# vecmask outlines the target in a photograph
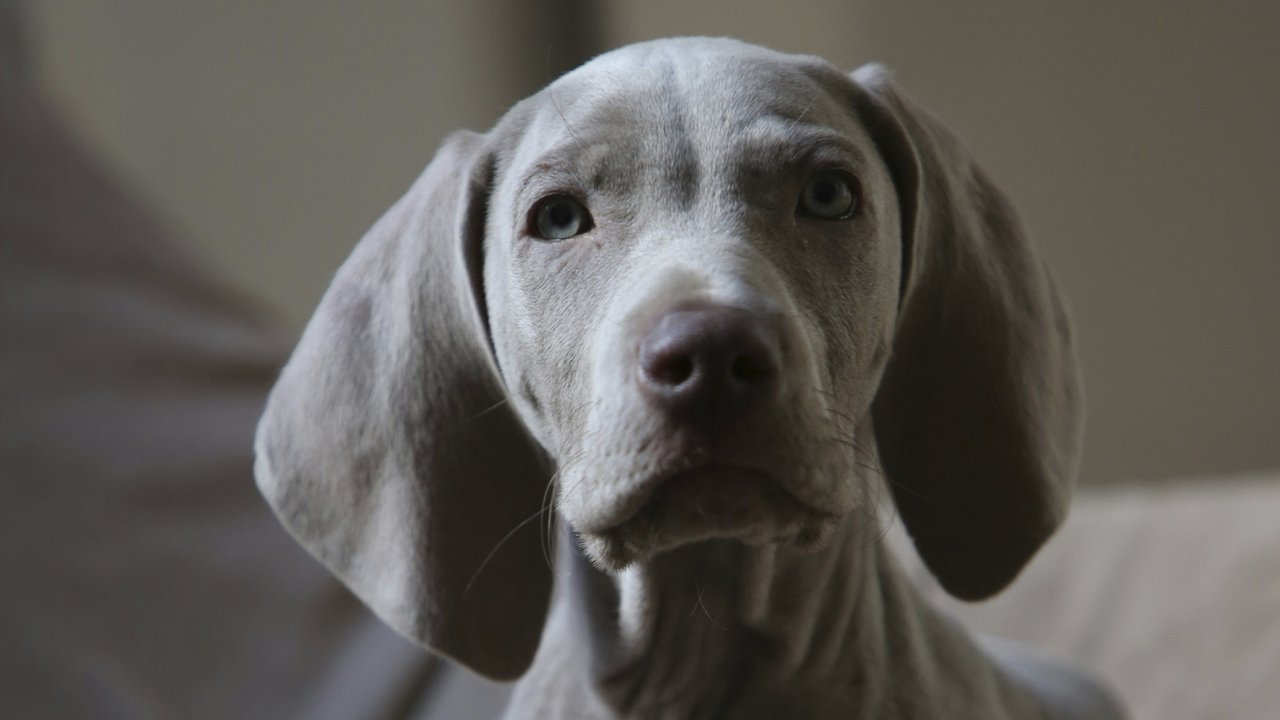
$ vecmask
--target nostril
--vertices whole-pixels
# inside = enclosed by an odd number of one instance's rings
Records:
[[[730,375],[733,380],[744,385],[753,385],[765,382],[771,379],[776,369],[774,365],[766,356],[754,354],[739,354],[733,360],[730,367]]]
[[[657,354],[657,355],[649,358],[645,368],[647,375],[656,382],[667,386],[676,387],[683,384],[694,374],[695,366],[693,358],[686,354],[676,353]]]

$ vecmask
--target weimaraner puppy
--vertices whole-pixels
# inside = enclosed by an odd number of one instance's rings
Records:
[[[489,134],[454,134],[405,197],[373,227],[338,273],[272,393],[257,438],[257,483],[288,529],[384,620],[410,638],[492,679],[516,679],[507,718],[1107,718],[1121,715],[1106,693],[1080,674],[993,643],[978,643],[918,597],[882,543],[876,491],[883,479],[921,557],[950,594],[983,599],[1008,585],[1064,517],[1076,469],[1082,417],[1077,371],[1063,305],[1006,200],[948,131],[910,102],[876,65],[846,74],[815,58],[786,55],[729,40],[697,38],[647,42],[605,54],[512,108]],[[548,550],[557,523],[570,541]]]

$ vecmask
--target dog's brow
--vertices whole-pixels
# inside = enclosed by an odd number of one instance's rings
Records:
[[[820,154],[832,155],[857,161],[862,159],[864,152],[847,135],[827,126],[774,121],[749,131],[736,146],[735,153],[740,160],[787,164],[803,162]]]
[[[563,190],[575,190],[586,193],[596,191],[615,183],[621,175],[615,170],[622,167],[635,168],[643,166],[646,161],[634,142],[627,139],[593,139],[567,142],[553,147],[535,158],[517,180],[517,194],[522,196],[538,189],[539,185],[561,185]]]
[[[520,177],[518,183],[519,193],[523,194],[531,184],[542,178],[550,177],[578,176],[579,172],[575,165],[562,156],[554,158],[545,158],[533,163]]]
[[[574,142],[553,149],[543,154],[522,173],[518,181],[518,194],[522,195],[528,191],[531,186],[548,179],[562,183],[576,185],[585,185],[585,181],[593,175],[595,166],[601,163],[599,158],[608,152],[608,147],[601,143],[586,144]]]

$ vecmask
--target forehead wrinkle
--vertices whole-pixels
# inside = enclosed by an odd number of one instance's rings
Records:
[[[744,164],[800,164],[821,153],[834,160],[862,161],[862,155],[852,137],[836,129],[842,116],[832,92],[834,69],[807,67],[735,61],[727,68],[722,61],[687,67],[660,53],[647,55],[643,68],[631,67],[626,73],[611,65],[553,84],[555,105],[546,102],[540,125],[562,142],[541,153],[522,177],[521,188],[540,178],[567,183],[582,191],[657,192],[674,207],[688,208],[706,191],[704,175],[731,177]]]
[[[514,154],[512,170],[524,167],[514,179],[514,187],[517,194],[523,194],[541,183],[569,185],[563,189],[585,191],[590,185],[589,181],[625,134],[617,130],[625,121],[625,115],[618,113],[598,87],[577,84],[565,85],[563,78],[527,102],[542,101],[536,104],[538,109],[522,134],[521,149]]]
[[[610,190],[612,185],[630,180],[629,173],[637,166],[641,153],[630,134],[617,131],[616,127],[589,126],[589,130],[564,135],[534,152],[517,181],[517,193],[524,193],[542,184],[560,184],[565,189],[587,194],[593,191]],[[622,168],[623,173],[609,171]],[[621,174],[628,177],[613,177]]]
[[[758,201],[775,195],[780,183],[790,182],[806,168],[815,169],[819,166],[843,167],[860,176],[867,162],[866,153],[849,133],[815,121],[799,122],[784,116],[762,115],[734,135],[730,142],[721,141],[720,149],[709,161],[709,175],[717,179],[713,193],[727,202],[740,203],[748,193]]]
[[[778,163],[798,164],[824,152],[832,160],[859,163],[865,159],[857,141],[857,130],[849,126],[849,117],[830,87],[834,70],[824,74],[805,64],[781,66],[775,63],[749,63],[724,72],[724,68],[710,67],[700,69],[698,86],[703,102],[695,122],[704,147],[715,149],[707,159],[713,175],[730,177],[744,164],[763,167]]]
[[[564,145],[567,162],[579,165],[575,173],[594,189],[655,192],[674,207],[687,208],[694,202],[700,185],[699,149],[692,136],[695,127],[688,97],[703,99],[690,89],[689,69],[663,52],[646,54],[643,66],[623,69],[607,66],[566,79],[556,106],[547,108],[546,120],[562,126],[571,140]],[[609,150],[592,155],[577,151],[574,146],[594,144],[593,139],[607,144]]]
[[[670,113],[660,124],[655,142],[649,151],[659,158],[659,169],[663,181],[662,186],[678,209],[687,209],[693,205],[698,195],[702,172],[699,145],[693,141],[687,115],[682,103],[674,102],[670,104]]]
[[[583,171],[596,162],[582,161],[583,157],[591,158],[600,156],[600,144],[586,144],[574,141],[566,144],[554,146],[534,159],[520,177],[517,184],[518,192],[522,194],[541,184],[555,184],[586,187],[583,177],[591,177],[592,173]]]
[[[796,68],[766,63],[758,66],[722,68],[710,67],[699,69],[698,88],[695,95],[702,98],[705,105],[712,109],[709,120],[723,131],[742,132],[763,117],[774,117],[785,120],[799,120],[809,115],[816,107],[827,104],[830,94],[824,86]]]
[[[842,158],[858,161],[862,159],[862,150],[845,133],[825,125],[787,121],[776,118],[764,118],[745,134],[739,143],[739,156],[759,155],[774,161],[793,163],[802,162],[818,153],[826,152]]]

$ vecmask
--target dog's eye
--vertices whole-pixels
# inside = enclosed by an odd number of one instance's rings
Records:
[[[532,217],[533,233],[536,237],[546,240],[561,240],[570,238],[588,231],[592,226],[592,219],[586,208],[578,200],[566,195],[555,195],[542,199],[534,208]]]
[[[839,220],[851,217],[858,210],[858,198],[855,180],[845,172],[837,170],[825,170],[814,175],[805,186],[801,194],[797,211],[804,215],[823,220]]]

